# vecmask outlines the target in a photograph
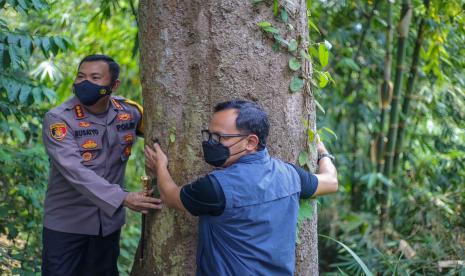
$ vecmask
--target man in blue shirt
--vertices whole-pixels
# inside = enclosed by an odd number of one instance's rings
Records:
[[[158,186],[162,200],[168,207],[180,210],[186,210],[195,216],[199,216],[199,237],[197,253],[197,275],[293,275],[295,267],[295,241],[299,203],[299,199],[336,192],[338,187],[337,173],[333,163],[333,157],[327,151],[322,142],[318,142],[318,157],[319,174],[312,174],[300,168],[269,156],[266,146],[266,141],[270,127],[267,114],[257,103],[240,100],[217,104],[208,130],[202,130],[204,158],[206,162],[221,169],[212,172],[190,184],[180,187],[175,184],[167,168],[168,160],[158,144],[154,144],[154,149],[146,146],[145,151],[148,167],[153,169],[158,179]]]

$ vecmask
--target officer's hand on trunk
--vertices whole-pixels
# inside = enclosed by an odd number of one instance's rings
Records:
[[[161,199],[149,197],[150,196],[146,196],[144,192],[130,192],[126,197],[123,202],[123,205],[135,211],[141,212],[142,213],[147,214],[150,209],[154,209],[157,210],[162,208],[163,206]],[[152,190],[148,192],[150,194],[154,191]]]
[[[149,168],[156,173],[160,168],[167,168],[168,164],[168,159],[164,152],[161,149],[158,143],[153,143],[153,147],[145,146],[145,150],[146,164],[148,168]]]

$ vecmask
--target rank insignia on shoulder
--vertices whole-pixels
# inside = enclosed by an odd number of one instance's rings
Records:
[[[130,120],[132,119],[132,115],[129,113],[122,113],[118,114],[118,121],[125,121]]]
[[[82,157],[84,161],[88,161],[92,160],[93,156],[94,155],[90,152],[88,151],[83,153],[82,152]]]
[[[88,127],[92,125],[88,122],[80,122],[79,125],[81,127],[87,128]]]
[[[87,149],[94,149],[98,146],[97,145],[96,141],[92,140],[88,139],[90,140],[86,140],[82,145],[81,144],[82,148]]]
[[[115,107],[120,110],[123,110],[123,108],[119,102],[115,99],[113,98],[111,98],[111,101],[114,106]]]
[[[124,138],[124,142],[129,143],[133,142],[134,138],[132,134],[126,134],[125,136],[124,134],[123,140]]]
[[[50,133],[52,137],[56,140],[63,140],[65,137],[67,133],[67,128],[65,123],[55,123],[51,125],[50,126]]]
[[[76,105],[74,109],[75,109],[75,114],[77,119],[81,119],[85,117],[83,110],[81,105]]]

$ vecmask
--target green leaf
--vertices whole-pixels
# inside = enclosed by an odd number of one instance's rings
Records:
[[[27,10],[28,10],[28,7],[25,1],[23,0],[17,0],[17,2],[22,9]]]
[[[270,26],[266,26],[268,27],[262,27],[262,30],[266,32],[271,33],[278,34],[279,32],[279,30],[274,27]]]
[[[3,79],[3,86],[7,92],[8,96],[8,100],[11,102],[13,102],[16,100],[18,95],[21,88],[19,84],[18,83],[11,80],[5,79]]]
[[[42,96],[43,95],[42,90],[38,87],[34,87],[32,90],[32,94],[34,99],[34,103],[37,104],[41,103],[43,101]]]
[[[296,71],[300,69],[301,68],[301,64],[299,60],[298,60],[294,57],[289,60],[289,67],[292,71]]]
[[[54,37],[53,38],[54,43],[58,46],[60,50],[65,51],[66,51],[67,48],[65,44],[61,38],[56,36]]]
[[[23,131],[18,125],[14,124],[10,126],[13,134],[19,142],[23,143],[26,139],[26,137]]]
[[[287,12],[286,9],[282,8],[280,13],[280,17],[283,22],[286,23],[288,22],[289,17]]]
[[[278,16],[279,10],[279,0],[274,0],[273,3],[273,12],[274,16]]]
[[[305,151],[301,151],[299,154],[298,159],[299,165],[303,167],[304,166],[307,164],[308,157],[308,153]]]
[[[337,140],[337,136],[334,131],[329,128],[325,127],[324,127],[321,129],[329,133],[330,134]]]
[[[25,36],[22,36],[20,40],[20,44],[27,58],[31,55],[33,49],[32,45],[32,41],[29,37]]]
[[[56,94],[55,91],[51,90],[52,89],[44,88],[46,89],[42,89],[44,95],[46,96],[50,103],[54,103],[56,98]]]
[[[291,52],[295,52],[297,50],[298,44],[296,40],[295,39],[291,39],[289,43],[288,50]]]
[[[317,107],[323,114],[325,114],[325,110],[321,104],[316,100],[314,100]]]
[[[22,104],[26,103],[31,92],[31,87],[28,85],[25,84],[21,86],[21,91],[19,95],[19,100]]]
[[[312,129],[308,129],[307,134],[309,142],[313,143],[315,140],[315,133]]]
[[[367,276],[373,276],[373,275],[370,271],[366,265],[357,254],[353,251],[347,246],[343,243],[337,240],[325,235],[319,234],[319,236],[326,238],[330,240],[334,241],[343,247],[346,251],[350,253],[350,254],[360,266],[365,274]]]
[[[320,63],[322,67],[326,67],[328,64],[329,56],[329,52],[325,46],[324,43],[320,43],[319,46],[318,51],[318,55]]]
[[[8,48],[8,54],[11,68],[15,69],[19,69],[20,62],[20,58],[17,51],[17,48],[11,45]]]
[[[339,62],[341,66],[349,67],[351,70],[356,71],[360,71],[360,67],[359,66],[353,59],[349,58],[344,58]]]
[[[176,138],[175,134],[174,133],[170,133],[169,138],[170,138],[170,142],[173,143],[175,142]]]
[[[264,27],[271,27],[272,25],[271,23],[266,21],[261,21],[263,22],[258,22],[257,24],[258,26],[263,28]]]
[[[318,34],[321,34],[318,28],[313,22],[312,20],[308,19],[308,24],[309,30],[310,28],[316,30],[314,31],[318,32]]]
[[[307,199],[303,200],[300,200],[300,206],[298,216],[298,222],[301,223],[305,220],[310,219],[313,217],[313,207],[312,202],[314,201]]]
[[[40,10],[44,8],[47,8],[48,6],[48,4],[47,3],[40,0],[32,0],[33,5],[36,10]]]
[[[290,85],[290,89],[292,93],[300,92],[303,88],[304,86],[304,82],[300,77],[294,76],[291,80]]]
[[[276,34],[273,36],[277,43],[278,43],[287,47],[289,46],[289,42],[282,38],[279,34]]]
[[[320,71],[319,76],[319,87],[322,88],[323,88],[328,84],[329,80],[325,73],[321,73]]]
[[[44,55],[48,56],[47,52],[51,49],[51,45],[50,40],[48,37],[43,37],[41,40],[41,47],[44,53]]]

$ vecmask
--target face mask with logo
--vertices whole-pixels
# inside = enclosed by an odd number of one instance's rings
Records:
[[[226,161],[230,157],[241,153],[245,151],[246,149],[233,154],[230,154],[229,148],[235,145],[245,139],[247,137],[244,137],[237,142],[229,146],[230,147],[225,146],[219,142],[211,139],[202,142],[202,146],[204,155],[205,162],[213,166],[217,167],[221,167]]]
[[[90,106],[94,105],[97,101],[103,97],[112,93],[111,86],[102,86],[93,83],[87,80],[78,83],[73,85],[73,89],[76,96],[82,104],[87,105],[85,106]]]

